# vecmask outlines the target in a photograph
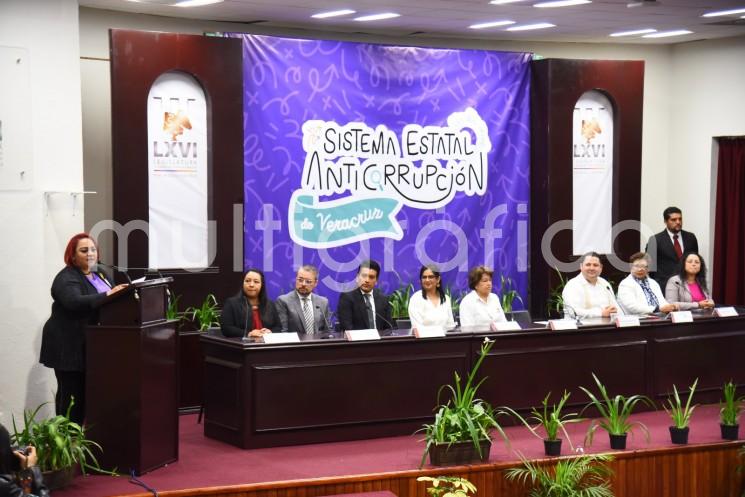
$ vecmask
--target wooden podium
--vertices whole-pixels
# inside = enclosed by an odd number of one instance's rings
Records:
[[[102,445],[103,453],[98,459],[103,468],[127,474],[132,470],[138,475],[178,460],[178,338],[175,321],[166,321],[167,287],[173,278],[161,278],[132,284],[127,289],[107,298],[100,310],[99,324],[87,328],[86,417],[88,437]]]

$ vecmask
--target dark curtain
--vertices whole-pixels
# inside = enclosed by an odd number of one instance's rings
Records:
[[[719,138],[719,147],[716,200],[715,237],[713,263],[713,297],[716,303],[732,305],[745,305],[745,138]]]

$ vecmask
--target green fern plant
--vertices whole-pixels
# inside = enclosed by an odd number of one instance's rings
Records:
[[[561,316],[564,308],[564,303],[562,293],[565,286],[568,280],[555,266],[554,269],[559,279],[559,284],[551,290],[546,305],[546,310],[548,317],[557,316]]]
[[[22,447],[32,445],[37,449],[38,465],[42,471],[49,471],[62,469],[79,464],[84,475],[87,470],[109,473],[100,469],[97,459],[93,453],[93,449],[101,451],[100,445],[91,440],[87,439],[84,427],[70,420],[70,411],[75,402],[73,397],[65,415],[58,415],[52,418],[38,421],[36,418],[40,410],[46,403],[41,404],[33,411],[25,410],[23,415],[24,419],[24,429],[19,432],[14,416],[12,420],[14,433],[11,438],[12,443]]]
[[[171,320],[177,320],[181,321],[182,317],[179,312],[178,308],[178,304],[181,297],[181,295],[176,295],[175,297],[171,297],[168,301],[168,304],[166,310],[166,319]]]
[[[698,405],[691,406],[692,398],[698,382],[698,377],[689,388],[689,394],[685,405],[682,404],[682,401],[675,385],[673,385],[673,395],[666,400],[669,406],[669,410],[667,406],[663,405],[663,407],[670,416],[675,427],[681,429],[688,427],[693,412]]]
[[[429,495],[435,497],[468,497],[470,493],[475,495],[477,488],[469,480],[459,477],[443,476],[429,477],[424,476],[416,478],[418,482],[430,482],[432,486],[425,489]]]
[[[722,424],[732,426],[737,425],[741,414],[743,401],[745,401],[745,397],[737,397],[736,392],[737,387],[731,379],[722,387],[723,399],[720,403],[720,420]]]
[[[413,293],[414,289],[413,285],[410,283],[406,285],[402,285],[396,290],[389,295],[389,303],[391,307],[391,314],[393,319],[405,319],[409,317],[408,310],[410,298]]]
[[[199,330],[204,331],[212,327],[219,326],[219,316],[217,308],[218,307],[216,297],[211,293],[206,296],[206,297],[200,307],[190,307],[186,309],[185,314],[193,321],[199,324]]]
[[[570,396],[570,392],[564,391],[564,392],[558,403],[549,405],[550,391],[544,398],[542,402],[542,409],[533,408],[530,415],[527,419],[522,416],[511,408],[507,407],[500,407],[501,410],[515,417],[531,431],[537,438],[544,438],[537,431],[533,424],[537,426],[541,426],[546,434],[545,439],[552,441],[558,440],[560,430],[571,446],[574,447],[564,425],[584,421],[584,419],[578,417],[578,413],[573,412],[567,413],[562,412],[567,401]]]
[[[500,274],[500,288],[499,292],[502,309],[506,313],[512,312],[515,300],[519,301],[522,305],[524,303],[519,293],[515,288],[514,280],[511,278]]]
[[[614,497],[610,480],[613,472],[607,464],[614,459],[610,455],[598,454],[581,456],[560,460],[554,465],[541,465],[522,458],[523,467],[508,469],[504,475],[509,481],[515,481],[531,487],[529,497]]]

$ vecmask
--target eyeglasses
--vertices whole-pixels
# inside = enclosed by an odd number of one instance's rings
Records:
[[[299,277],[295,280],[299,283],[309,285],[313,284],[316,281],[314,280],[303,278],[299,278]]]
[[[648,269],[648,265],[644,264],[643,265],[637,264],[632,264],[632,268],[636,269],[640,269],[646,270]]]
[[[433,275],[424,275],[420,277],[422,278],[420,279],[424,280],[433,279],[437,279],[437,276]]]

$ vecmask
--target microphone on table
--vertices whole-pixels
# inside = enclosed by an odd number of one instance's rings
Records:
[[[379,313],[377,311],[375,312],[376,320],[380,319],[389,327],[381,331],[387,332],[386,335],[390,335],[392,331],[393,330],[398,328],[387,319]]]
[[[335,330],[331,326],[331,324],[326,313],[321,312],[320,305],[316,305],[315,307],[321,314],[324,320],[325,329],[326,333],[322,334],[319,338],[324,339],[336,338]],[[333,314],[333,311],[329,311],[330,314]]]
[[[575,309],[570,305],[564,301],[564,305],[563,303],[566,312],[567,309],[574,315],[577,326],[583,325],[582,324],[582,323],[579,315]]]

